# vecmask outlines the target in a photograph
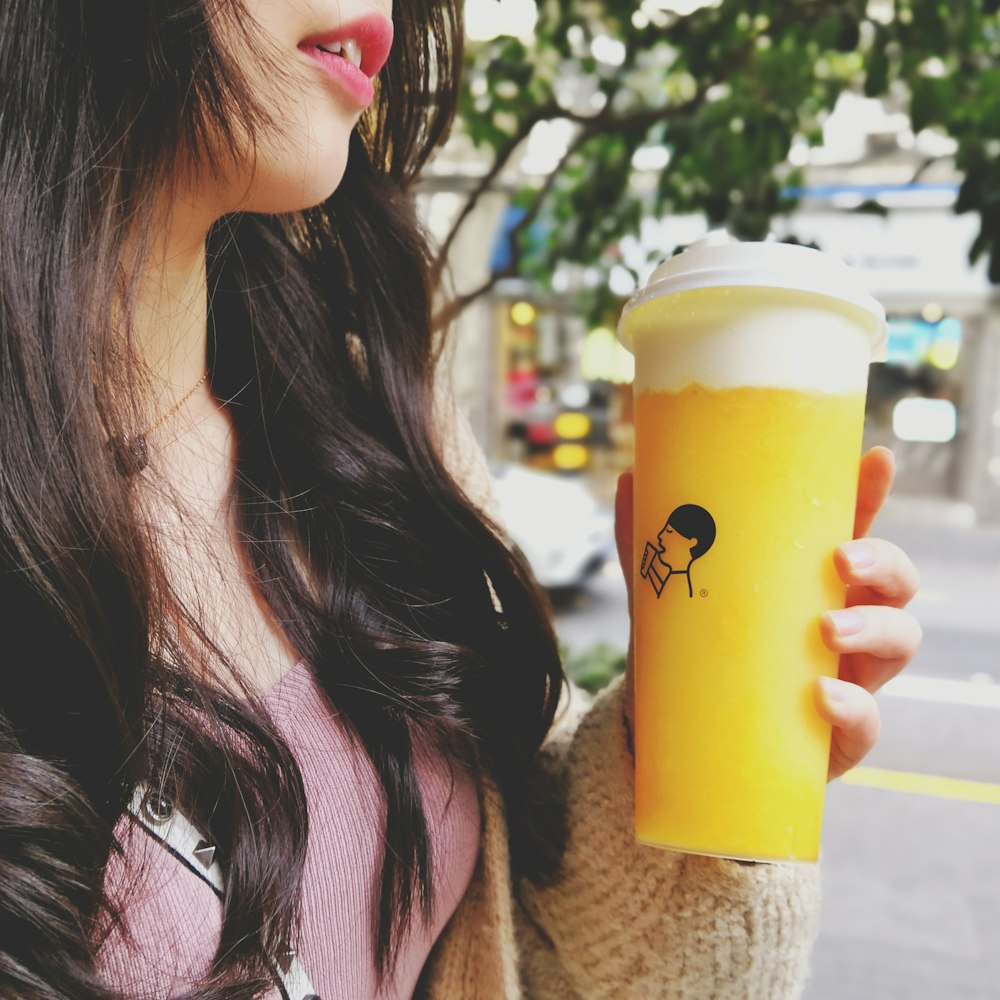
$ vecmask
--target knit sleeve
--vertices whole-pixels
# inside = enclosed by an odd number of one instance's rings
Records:
[[[779,1000],[800,996],[806,976],[809,951],[818,929],[818,873],[815,865],[748,864],[651,848],[635,843],[633,823],[633,761],[626,740],[623,711],[624,686],[619,680],[600,694],[574,730],[563,730],[542,749],[539,761],[549,788],[558,789],[566,805],[567,839],[560,875],[546,887],[520,879],[517,935],[526,997],[532,1000],[595,1000],[657,997],[672,1000],[730,1000],[760,998]]]

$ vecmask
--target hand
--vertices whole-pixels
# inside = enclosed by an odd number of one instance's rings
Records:
[[[847,612],[828,612],[821,618],[821,634],[828,648],[841,654],[838,680],[818,680],[815,701],[821,716],[834,727],[828,778],[832,781],[860,762],[876,743],[880,729],[880,717],[873,693],[903,669],[913,657],[923,636],[919,624],[903,609],[918,588],[918,572],[904,552],[888,541],[866,538],[839,546],[834,557],[838,573],[847,586]],[[867,452],[861,459],[854,531],[854,540],[864,538],[890,490],[894,473],[894,459],[890,450],[878,447]],[[633,611],[632,546],[633,478],[630,470],[619,478],[616,499],[615,533],[619,556],[626,581],[630,619]],[[626,678],[626,710],[631,728],[633,699],[632,644],[630,640]]]
[[[839,680],[823,679],[817,683],[816,703],[821,716],[834,727],[828,776],[831,781],[857,765],[873,747],[880,733],[880,715],[873,694],[906,666],[914,656],[922,640],[922,628],[911,615],[902,610],[919,588],[919,574],[910,559],[896,546],[888,541],[864,537],[889,493],[894,475],[894,455],[886,448],[874,448],[862,457],[854,531],[854,542],[839,546],[835,554],[835,564],[842,580],[848,585],[846,611],[828,612],[821,619],[821,632],[827,648],[840,653]]]

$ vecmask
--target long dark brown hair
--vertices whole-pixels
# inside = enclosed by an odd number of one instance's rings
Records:
[[[293,755],[259,705],[205,679],[185,634],[224,660],[200,621],[173,593],[137,512],[133,488],[111,461],[107,440],[140,428],[142,372],[126,331],[134,290],[122,261],[142,261],[155,229],[156,207],[183,150],[200,170],[217,170],[210,148],[240,148],[235,122],[255,136],[275,126],[220,43],[216,21],[248,28],[238,0],[5,0],[0,11],[0,441],[2,445],[2,560],[6,661],[0,677],[0,996],[43,998],[112,998],[95,973],[95,949],[119,916],[103,889],[103,871],[118,844],[111,831],[138,781],[163,789],[217,843],[225,874],[224,924],[210,979],[192,998],[252,997],[271,987],[266,957],[295,939],[307,830],[303,784]],[[209,368],[213,393],[229,408],[239,445],[232,509],[257,589],[332,699],[379,776],[388,816],[372,932],[380,975],[391,970],[397,944],[411,917],[429,914],[432,888],[428,832],[414,767],[414,741],[420,737],[494,777],[505,796],[514,852],[528,868],[532,858],[523,776],[553,717],[563,675],[546,605],[527,571],[444,468],[431,418],[434,376],[440,341],[431,328],[428,245],[411,203],[412,182],[453,121],[463,30],[459,0],[403,0],[395,14],[396,40],[373,104],[351,136],[347,171],[335,194],[318,206],[288,214],[231,213],[219,219],[208,236]],[[251,29],[241,51],[255,51]]]

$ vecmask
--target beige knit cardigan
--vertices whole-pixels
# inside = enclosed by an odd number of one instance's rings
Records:
[[[653,1000],[783,1000],[799,996],[806,980],[809,953],[818,928],[819,890],[815,864],[748,864],[657,849],[637,844],[634,837],[633,760],[625,737],[623,684],[617,681],[592,701],[573,691],[536,760],[545,789],[563,802],[568,832],[559,880],[543,888],[512,871],[503,802],[496,788],[486,780],[481,784],[482,834],[480,857],[471,885],[428,959],[427,1000]],[[448,402],[441,445],[446,462],[472,502],[500,522],[489,470],[466,422]]]

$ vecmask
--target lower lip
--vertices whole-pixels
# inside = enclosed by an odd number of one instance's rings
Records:
[[[345,57],[326,52],[314,47],[299,47],[303,53],[329,76],[336,80],[360,108],[367,108],[374,98],[374,87],[372,81],[359,69]]]

